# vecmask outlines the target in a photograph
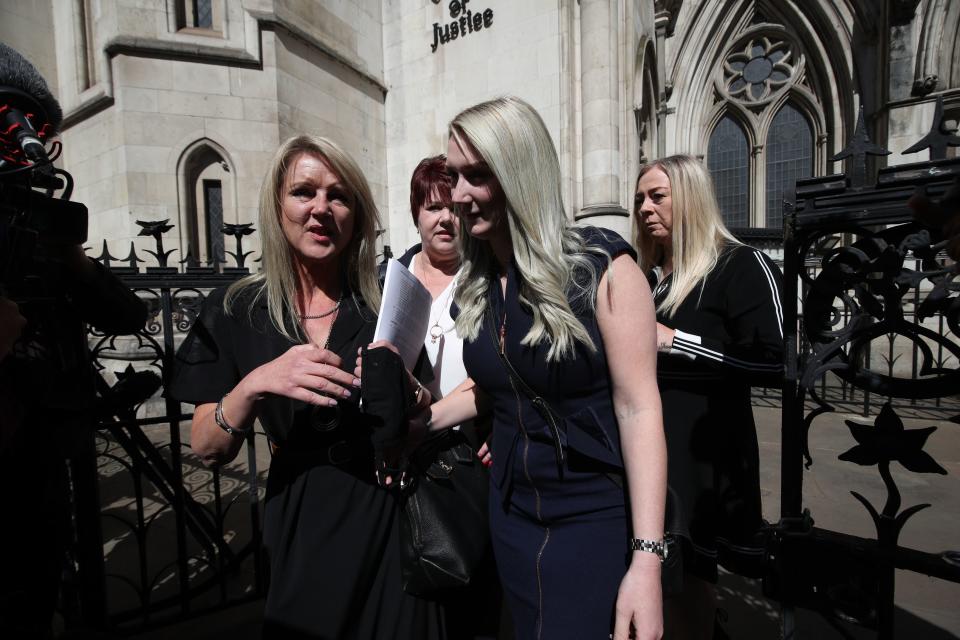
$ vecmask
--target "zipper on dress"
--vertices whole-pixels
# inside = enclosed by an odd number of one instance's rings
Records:
[[[534,491],[535,501],[535,515],[538,522],[544,529],[544,539],[537,553],[535,565],[537,581],[538,597],[537,626],[536,639],[540,639],[542,635],[543,619],[543,591],[541,561],[550,537],[550,526],[543,525],[541,495],[530,474],[528,458],[530,445],[530,438],[522,418],[522,401],[512,379],[508,377],[517,402],[517,415],[519,428],[524,438],[523,453],[522,457],[524,473],[527,481]]]
[[[518,425],[524,438],[523,457],[522,455],[524,474],[534,492],[535,500],[535,513],[537,521],[544,528],[544,539],[537,553],[535,565],[537,581],[538,599],[536,638],[540,640],[542,636],[543,620],[543,591],[541,561],[550,537],[550,527],[543,524],[541,496],[530,474],[528,458],[530,445],[530,438],[522,418],[522,402],[512,376],[508,374],[508,378],[517,403],[517,411]],[[501,356],[508,364],[505,347],[506,312],[504,312],[499,331],[499,347]]]

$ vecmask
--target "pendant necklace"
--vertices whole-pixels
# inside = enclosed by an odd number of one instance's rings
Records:
[[[455,282],[451,281],[447,291],[446,299],[441,305],[434,321],[429,328],[428,333],[431,339],[431,344],[436,344],[449,329],[444,329],[440,324],[440,319],[444,314],[446,309],[448,309],[453,292],[455,288]]]
[[[428,334],[432,344],[436,344],[444,335],[449,329],[444,329],[440,324],[440,320],[446,309],[448,309],[456,284],[456,274],[447,286],[447,294],[443,303],[440,307],[434,320],[429,327]],[[422,255],[415,256],[414,271],[418,269],[425,277],[425,272],[421,263]]]

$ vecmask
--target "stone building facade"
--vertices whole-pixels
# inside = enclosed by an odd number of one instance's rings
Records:
[[[955,128],[960,108],[960,3],[945,0],[267,0],[5,0],[0,39],[24,54],[46,78],[64,109],[62,165],[77,179],[74,198],[89,206],[91,246],[107,240],[114,255],[123,255],[139,231],[136,220],[171,220],[177,244],[174,259],[208,259],[220,250],[218,229],[222,222],[256,223],[257,191],[270,156],[284,138],[302,131],[328,136],[340,142],[365,170],[383,217],[383,243],[401,251],[416,239],[407,206],[409,175],[420,158],[445,150],[446,124],[459,109],[496,95],[517,94],[541,112],[560,153],[568,215],[632,235],[630,216],[634,177],[641,161],[682,151],[704,157],[713,172],[724,213],[730,226],[779,228],[781,197],[798,177],[842,169],[831,159],[847,141],[862,105],[872,139],[894,152],[881,163],[923,161],[928,153],[898,154],[926,133],[939,95]]]

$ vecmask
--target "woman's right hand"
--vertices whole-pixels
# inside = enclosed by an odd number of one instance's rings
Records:
[[[242,382],[249,393],[258,397],[270,393],[302,401],[317,406],[335,406],[340,398],[349,398],[359,386],[359,380],[351,374],[341,369],[342,361],[336,353],[312,344],[292,346],[282,355],[252,371]]]
[[[483,465],[486,467],[492,466],[492,453],[490,449],[490,441],[492,436],[488,436],[478,450],[476,455]]]

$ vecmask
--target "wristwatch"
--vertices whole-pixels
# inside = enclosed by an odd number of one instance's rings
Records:
[[[637,538],[632,538],[630,545],[631,551],[642,551],[652,553],[658,556],[661,562],[666,561],[668,554],[668,547],[665,539],[655,541]]]

